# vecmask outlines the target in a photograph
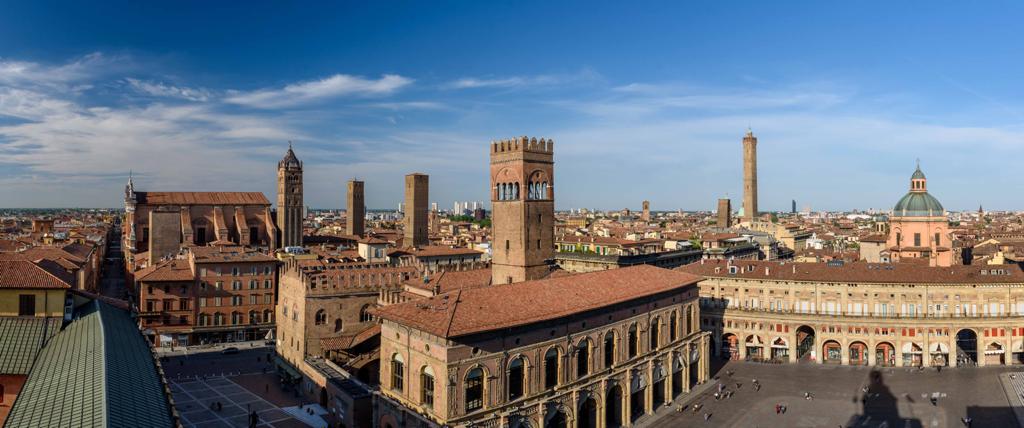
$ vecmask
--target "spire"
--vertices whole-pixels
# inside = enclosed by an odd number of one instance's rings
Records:
[[[285,155],[279,163],[279,168],[298,169],[302,167],[301,161],[298,160],[293,150],[293,146],[292,141],[289,140],[289,145],[288,150]]]

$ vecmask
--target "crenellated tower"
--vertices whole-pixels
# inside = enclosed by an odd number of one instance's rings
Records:
[[[278,165],[278,189],[276,225],[280,234],[280,247],[297,246],[302,246],[303,224],[303,171],[302,162],[298,160],[293,151],[290,141],[287,153]]]
[[[549,271],[549,263],[553,260],[554,246],[554,227],[553,140],[520,137],[491,143],[490,154],[492,217],[492,284],[502,284],[543,278]]]

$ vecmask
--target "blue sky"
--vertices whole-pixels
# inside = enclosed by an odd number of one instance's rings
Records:
[[[372,2],[301,7],[277,2],[167,2],[26,2],[4,5],[0,20],[0,207],[119,206],[128,169],[134,170],[138,189],[262,191],[274,200],[275,167],[291,139],[306,168],[306,201],[312,207],[342,207],[347,178],[364,179],[369,207],[393,208],[402,198],[402,176],[413,171],[431,174],[431,199],[448,208],[453,201],[487,199],[487,145],[490,140],[525,135],[555,139],[557,208],[638,208],[642,199],[651,199],[654,210],[712,209],[718,196],[741,201],[741,137],[749,125],[759,137],[760,206],[769,210],[788,210],[791,198],[814,209],[887,209],[905,193],[917,157],[930,180],[929,189],[950,209],[1019,209],[1014,160],[1022,148],[1024,47],[1018,29],[1024,6],[1010,2],[969,5],[953,2],[802,3],[752,2],[564,2]]]

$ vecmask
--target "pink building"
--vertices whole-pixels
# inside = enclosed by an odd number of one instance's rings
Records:
[[[938,200],[928,193],[925,176],[918,166],[911,178],[910,191],[896,204],[890,217],[890,233],[886,244],[893,262],[905,259],[926,259],[930,266],[951,266],[953,262],[953,254],[948,233],[948,221],[946,212]]]

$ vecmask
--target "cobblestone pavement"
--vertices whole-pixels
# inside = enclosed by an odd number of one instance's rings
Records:
[[[645,419],[643,425],[653,427],[701,426],[716,427],[877,427],[900,428],[907,427],[952,428],[965,426],[961,418],[970,417],[974,427],[1008,427],[1019,426],[1000,379],[1000,373],[1014,371],[1012,367],[944,369],[939,373],[934,369],[879,368],[804,364],[765,365],[754,363],[731,362],[715,374],[727,389],[734,391],[731,398],[716,400],[711,395],[716,387],[684,398],[687,410],[680,413],[673,408],[663,408],[655,417]],[[757,379],[762,386],[761,391],[754,391],[752,379]],[[776,413],[776,405],[786,405],[786,413]],[[696,413],[692,412],[694,402],[704,406]],[[803,398],[805,393],[811,393],[811,400]],[[705,412],[711,417],[705,421]]]
[[[261,423],[257,427],[293,427],[299,422],[275,405],[226,377],[218,377],[185,382],[171,382],[171,390],[175,400],[175,405],[182,419],[182,425],[187,428],[240,427],[249,427],[249,413],[255,411]],[[211,409],[211,404],[219,402],[222,407],[218,409]]]

